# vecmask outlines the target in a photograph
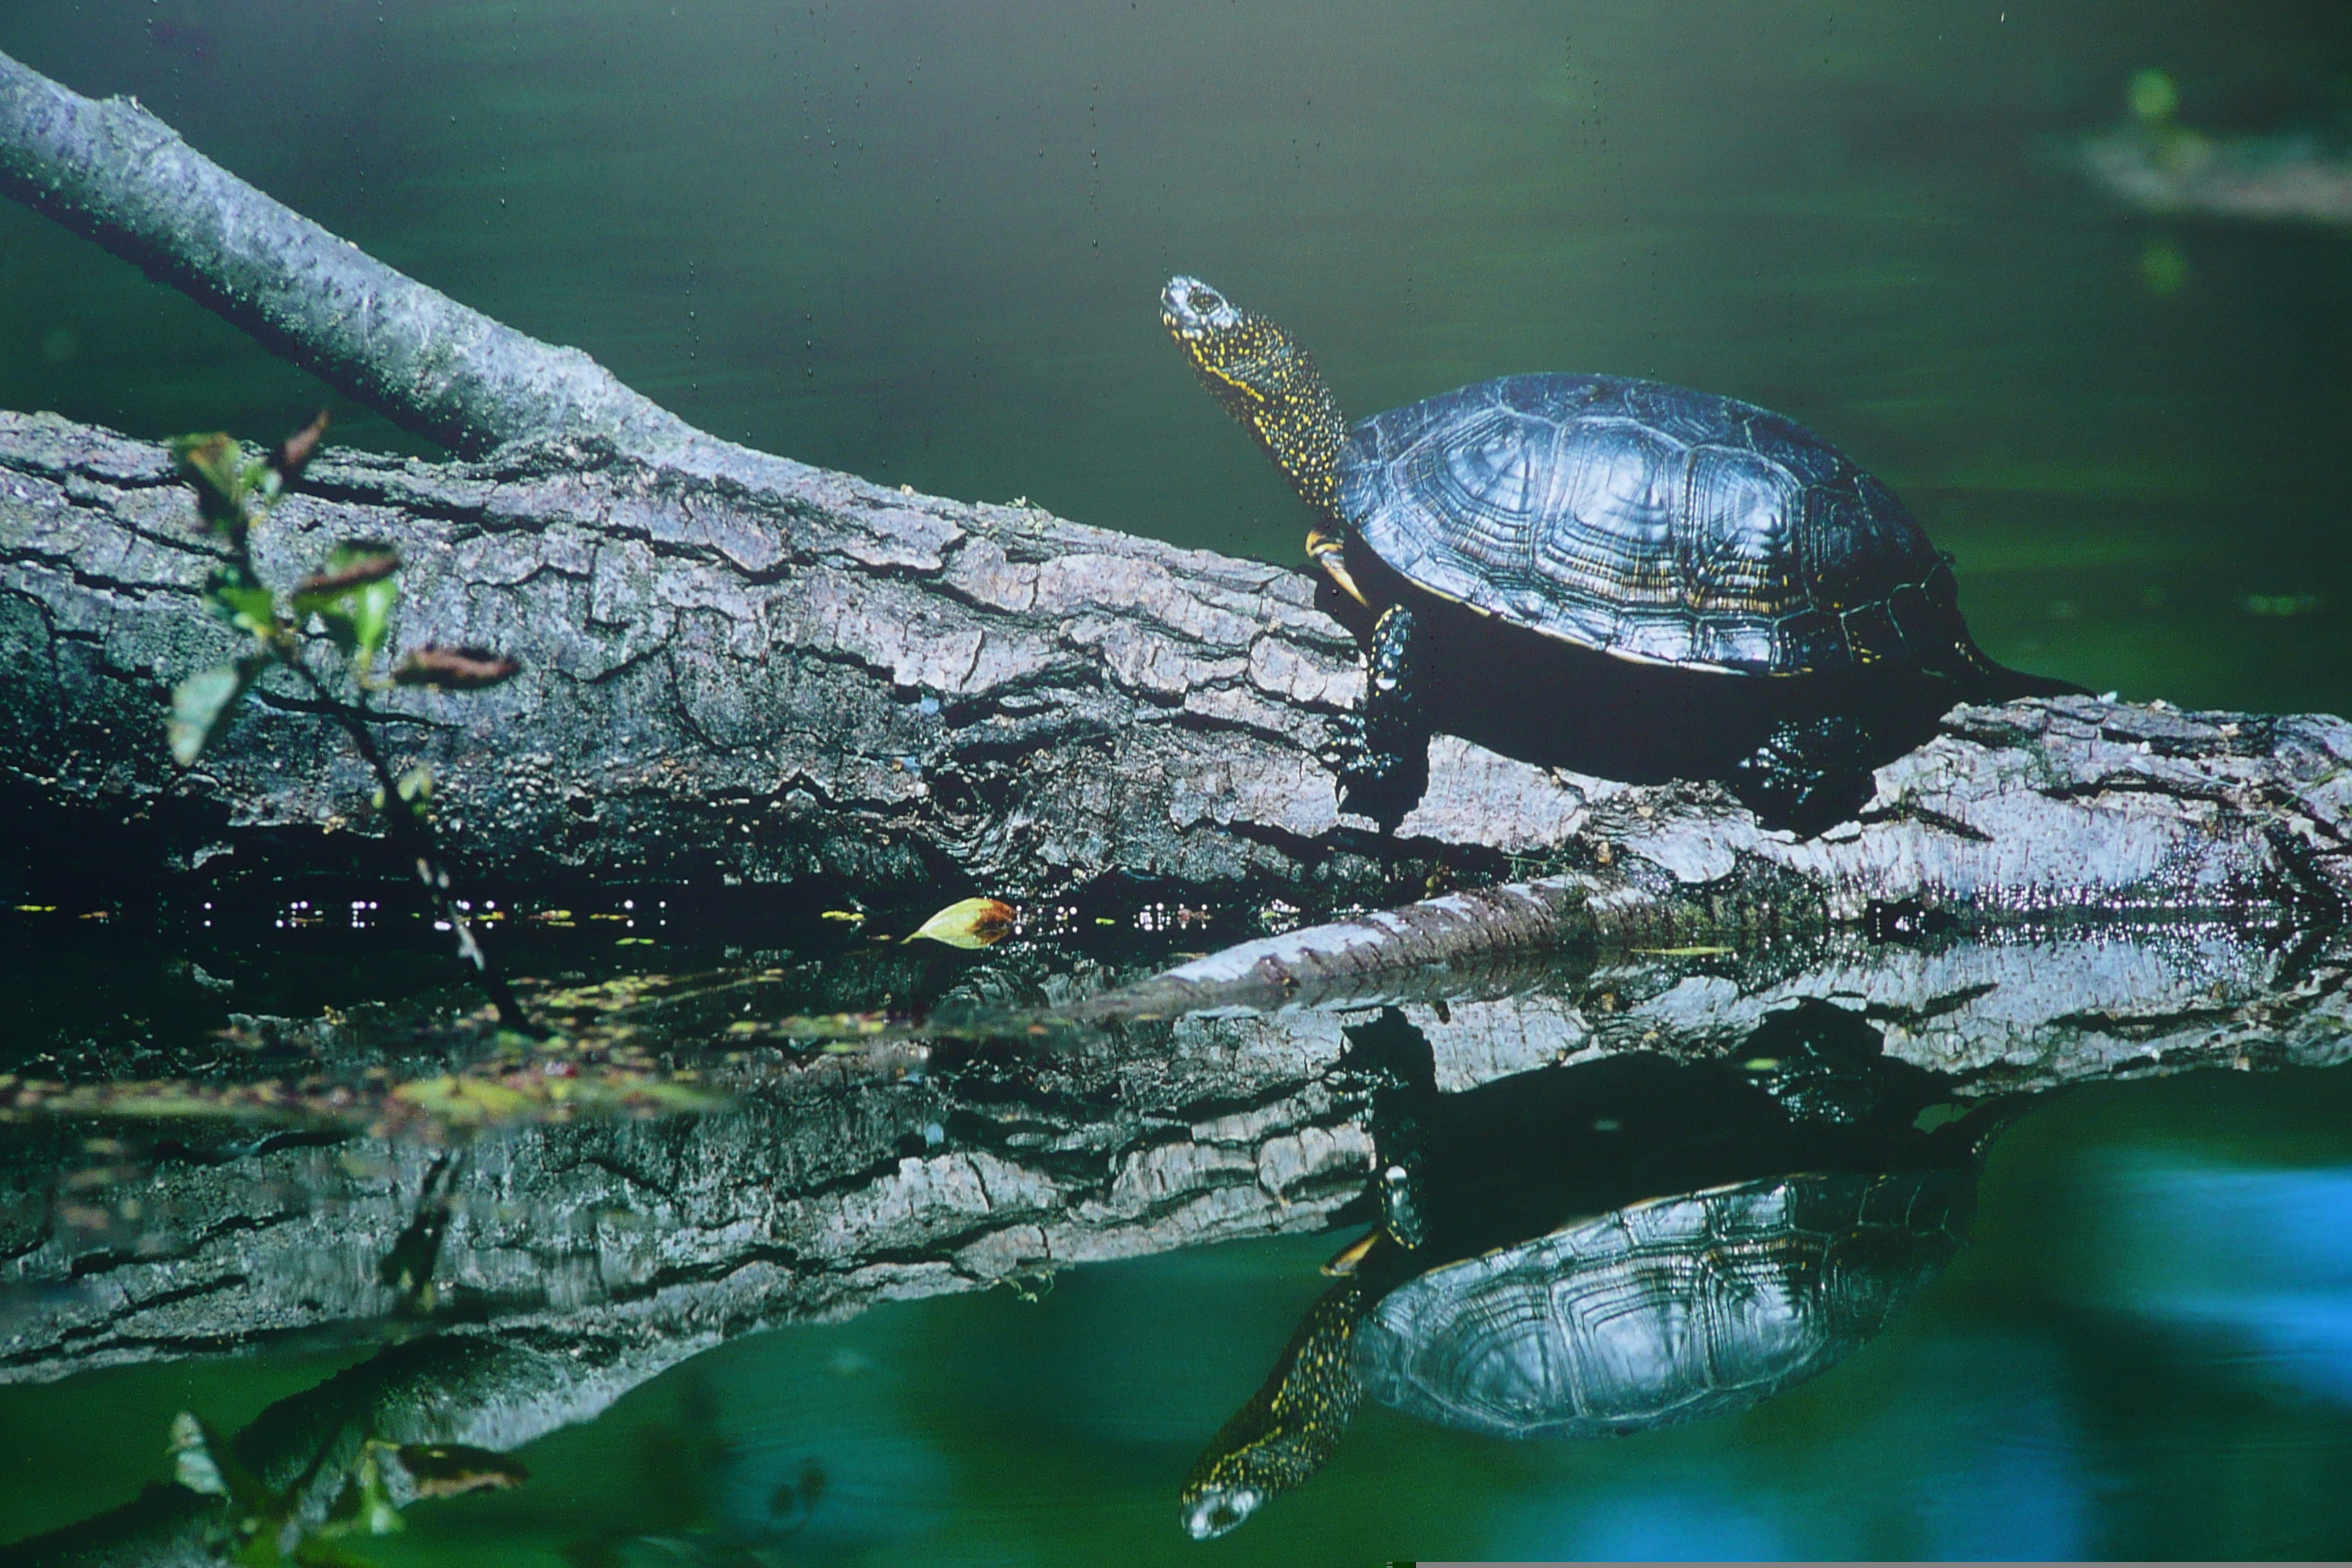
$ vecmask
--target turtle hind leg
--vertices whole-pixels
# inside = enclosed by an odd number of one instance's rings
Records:
[[[1428,780],[1427,751],[1430,731],[1421,690],[1426,661],[1425,636],[1413,609],[1394,604],[1381,613],[1371,636],[1365,695],[1360,712],[1335,717],[1322,759],[1337,773],[1344,809],[1370,816],[1391,834],[1424,794]]]
[[[1755,752],[1734,765],[1731,790],[1768,828],[1788,828],[1807,838],[1856,815],[1872,795],[1872,734],[1864,725],[1849,716],[1834,715],[1806,720],[1784,720],[1777,725]]]

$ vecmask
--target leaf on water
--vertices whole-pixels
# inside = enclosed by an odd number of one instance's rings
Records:
[[[1016,909],[1005,902],[992,898],[976,897],[961,900],[936,912],[904,941],[927,939],[965,950],[992,946],[1012,933],[1018,917]]]
[[[1713,956],[1732,954],[1737,951],[1734,947],[1717,945],[1692,945],[1688,946],[1634,948],[1629,951],[1638,954],[1662,956]]]
[[[480,1489],[501,1489],[520,1486],[529,1479],[529,1468],[508,1454],[458,1444],[404,1445],[396,1449],[397,1459],[411,1478],[420,1497],[453,1496]]]
[[[526,1096],[513,1089],[489,1080],[446,1076],[398,1085],[392,1092],[394,1099],[405,1101],[430,1115],[457,1124],[485,1124],[517,1119],[528,1104]]]
[[[392,1102],[445,1123],[474,1127],[509,1125],[526,1121],[603,1114],[696,1113],[719,1109],[728,1102],[726,1096],[654,1078],[644,1072],[604,1065],[584,1071],[567,1062],[542,1068],[526,1067],[499,1076],[449,1075],[396,1085],[390,1092]]]
[[[770,1034],[794,1040],[866,1040],[905,1028],[908,1021],[883,1012],[840,1012],[818,1016],[792,1015],[780,1019],[768,1028]]]
[[[488,649],[428,645],[410,652],[394,671],[393,679],[397,684],[424,686],[445,690],[474,690],[500,684],[520,671],[521,664],[511,658]]]
[[[261,668],[261,659],[250,655],[231,664],[217,666],[188,677],[174,686],[166,733],[174,761],[183,767],[192,766],[215,737],[225,728],[234,702],[248,689]]]
[[[297,586],[292,605],[298,620],[317,613],[333,641],[362,672],[370,669],[388,634],[391,616],[400,595],[396,577],[402,562],[388,543],[361,539],[336,545],[322,566]]]

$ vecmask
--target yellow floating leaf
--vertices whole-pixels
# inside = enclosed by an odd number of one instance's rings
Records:
[[[1706,956],[1733,954],[1737,950],[1731,946],[1713,945],[1694,945],[1690,946],[1634,948],[1631,950],[1633,953],[1664,956]]]
[[[992,945],[1011,934],[1018,914],[1012,905],[992,898],[977,897],[961,900],[935,913],[905,941],[927,939],[962,949],[978,949]]]
[[[861,923],[867,918],[863,911],[845,910],[827,910],[821,912],[821,919],[830,921],[852,923]]]

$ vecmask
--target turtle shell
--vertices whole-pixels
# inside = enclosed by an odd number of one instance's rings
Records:
[[[1517,1438],[1617,1435],[1744,1408],[1832,1367],[1876,1332],[1954,1255],[1973,1205],[1974,1172],[1941,1170],[1885,1174],[1791,1175],[1652,1201],[1577,1223],[1528,1242],[1437,1268],[1396,1287],[1361,1322],[1355,1345],[1357,1373],[1371,1396],[1412,1415],[1457,1428]]]
[[[1643,380],[1582,374],[1527,374],[1482,383],[1376,416],[1354,426],[1341,466],[1341,508],[1365,544],[1402,576],[1431,593],[1581,647],[1639,661],[1751,675],[1792,676],[1891,660],[1938,674],[1964,669],[1966,633],[1949,566],[1893,492],[1804,426],[1744,402]]]

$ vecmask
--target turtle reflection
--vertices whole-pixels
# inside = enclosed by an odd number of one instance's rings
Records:
[[[2011,1104],[1957,1113],[1932,1074],[1879,1054],[1877,1034],[1852,1014],[1813,1003],[1769,1020],[1737,1060],[1696,1065],[1634,1055],[1526,1074],[1456,1096],[1437,1096],[1426,1043],[1395,1013],[1351,1034],[1351,1060],[1372,1073],[1379,1226],[1326,1267],[1342,1278],[1308,1312],[1263,1386],[1212,1440],[1182,1488],[1181,1520],[1195,1539],[1218,1537],[1323,1467],[1365,1394],[1411,1415],[1461,1429],[1514,1438],[1616,1436],[1743,1409],[1831,1369],[1875,1334],[1955,1256],[1972,1214],[1979,1154]]]

